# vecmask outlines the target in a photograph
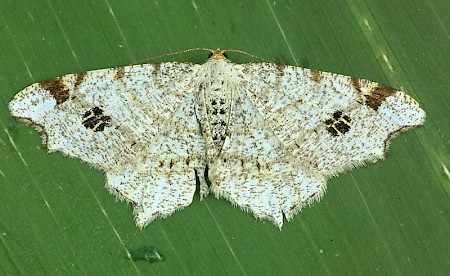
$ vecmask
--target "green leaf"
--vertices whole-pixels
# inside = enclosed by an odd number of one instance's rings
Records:
[[[445,0],[413,1],[407,0],[235,1],[116,1],[66,1],[0,0],[0,274],[220,274],[425,274],[429,275],[446,274],[450,269],[450,177],[448,172],[450,164],[450,94],[450,48],[450,2]],[[35,82],[70,73],[130,64],[154,56],[193,47],[239,49],[278,63],[296,65],[378,81],[403,90],[418,100],[427,113],[426,126],[408,132],[394,139],[388,159],[330,180],[328,191],[322,201],[306,208],[280,231],[270,223],[259,221],[224,200],[209,197],[202,202],[196,193],[193,204],[168,219],[154,221],[142,231],[134,226],[131,206],[117,200],[104,189],[104,175],[83,162],[43,150],[38,133],[10,116],[6,105],[19,90]],[[165,60],[201,63],[207,59],[204,51],[165,57]],[[250,58],[232,53],[229,58],[238,63]]]

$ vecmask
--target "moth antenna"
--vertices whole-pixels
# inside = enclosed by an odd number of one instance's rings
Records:
[[[215,51],[212,49],[199,47],[197,48],[193,48],[177,51],[168,53],[161,55],[155,56],[140,60],[130,64],[131,65],[135,65],[145,63],[152,60],[163,58],[168,56],[177,55],[189,52],[198,51],[207,51],[211,52]]]

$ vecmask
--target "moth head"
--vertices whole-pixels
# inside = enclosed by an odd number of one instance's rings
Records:
[[[208,60],[228,60],[228,55],[226,54],[226,50],[222,50],[218,49],[217,50],[213,50],[209,53],[208,58]]]

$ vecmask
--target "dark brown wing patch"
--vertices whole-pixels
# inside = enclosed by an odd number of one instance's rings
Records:
[[[377,111],[379,106],[385,101],[385,99],[391,95],[395,94],[398,91],[392,88],[379,84],[371,91],[371,93],[367,95],[365,95],[366,99],[366,105],[367,105],[374,110]]]
[[[45,90],[49,91],[50,93],[55,99],[58,105],[64,103],[69,97],[69,89],[64,83],[61,76],[56,78],[52,79],[41,82],[40,83],[41,87]]]

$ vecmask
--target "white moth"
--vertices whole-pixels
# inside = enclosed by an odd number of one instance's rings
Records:
[[[106,172],[108,191],[134,205],[137,226],[143,227],[156,218],[166,217],[190,204],[196,189],[196,178],[200,183],[200,194],[202,198],[210,192],[225,198],[260,219],[268,219],[281,229],[284,215],[288,221],[306,205],[320,199],[326,190],[326,180],[339,173],[384,157],[391,139],[399,133],[423,124],[426,114],[413,99],[402,92],[371,81],[297,67],[267,63],[235,64],[228,60],[224,51],[214,50],[207,62],[201,65],[175,62],[137,65],[72,74],[31,85],[16,95],[10,103],[10,110],[14,116],[28,122],[42,132],[45,146],[51,151],[58,150],[69,156],[78,158]]]

